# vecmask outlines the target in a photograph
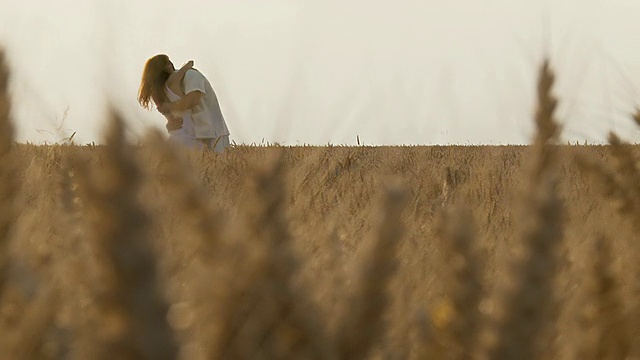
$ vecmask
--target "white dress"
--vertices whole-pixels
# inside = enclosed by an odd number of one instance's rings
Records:
[[[204,149],[204,144],[196,139],[193,123],[190,111],[184,111],[182,117],[183,123],[181,128],[179,129],[169,131],[169,140],[189,149]],[[173,102],[178,101],[181,97],[173,92],[166,86],[165,87],[169,101]]]

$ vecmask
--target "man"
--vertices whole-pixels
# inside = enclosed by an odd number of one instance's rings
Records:
[[[205,76],[197,70],[189,68],[186,72],[182,81],[182,88],[184,95],[177,101],[164,103],[158,106],[158,110],[164,114],[172,113],[175,114],[181,114],[185,112],[190,112],[193,123],[193,130],[195,134],[195,138],[202,142],[205,146],[218,152],[223,152],[225,148],[229,148],[229,131],[220,108],[218,100],[212,86]]]

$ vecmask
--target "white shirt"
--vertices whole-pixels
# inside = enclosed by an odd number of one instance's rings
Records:
[[[227,136],[230,134],[219,105],[217,97],[209,81],[197,70],[191,69],[186,72],[183,81],[185,95],[195,91],[200,91],[203,95],[198,105],[191,110],[194,130],[196,138],[216,138],[222,136]]]
[[[181,128],[174,130],[170,131],[170,133],[177,134],[183,134],[195,138],[195,132],[193,122],[191,118],[191,112],[187,111],[182,114],[182,118],[183,122]],[[167,96],[170,102],[174,102],[179,100],[180,96],[176,94],[167,86],[165,86]],[[164,116],[168,119],[170,117]]]
[[[182,125],[180,128],[169,131],[169,139],[174,142],[189,149],[203,149],[203,143],[196,139],[194,129],[193,123],[190,112],[188,111],[182,114]],[[170,101],[174,102],[180,99],[180,96],[174,93],[166,86],[166,93]],[[165,115],[168,120],[169,116]]]

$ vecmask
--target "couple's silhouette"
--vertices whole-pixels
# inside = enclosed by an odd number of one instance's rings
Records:
[[[216,95],[208,79],[199,71],[193,68],[192,60],[177,70],[167,55],[161,54],[151,58],[146,62],[138,95],[138,101],[144,108],[151,109],[151,101],[155,104],[157,108],[167,119],[166,125],[170,139],[188,148],[202,149],[207,148],[220,152],[229,146],[229,132]]]

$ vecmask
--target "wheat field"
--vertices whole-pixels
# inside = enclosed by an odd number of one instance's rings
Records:
[[[14,143],[8,80],[11,75],[0,52],[0,324],[0,354],[7,359],[640,359],[640,246],[636,234],[640,227],[640,150],[612,134],[608,146],[558,146],[560,128],[554,115],[553,72],[547,61],[539,67],[538,108],[532,116],[538,132],[531,146],[306,147],[236,146],[222,154],[182,151],[169,144],[159,132],[150,131],[140,146],[126,141],[123,115],[112,110],[103,146],[60,145],[42,146]]]

